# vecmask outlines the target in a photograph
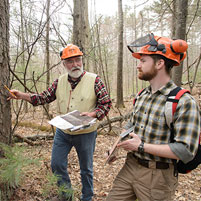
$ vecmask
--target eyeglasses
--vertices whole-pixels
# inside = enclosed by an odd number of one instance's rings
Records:
[[[72,65],[75,61],[75,63],[79,63],[83,60],[82,59],[81,57],[73,57],[75,58],[71,58],[64,60],[65,64],[67,64]]]

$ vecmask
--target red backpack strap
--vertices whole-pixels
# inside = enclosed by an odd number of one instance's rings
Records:
[[[140,90],[133,100],[133,106],[134,106],[137,99],[137,97],[141,95],[145,89],[146,88],[144,88]]]
[[[177,87],[170,91],[170,92],[167,97],[165,107],[165,115],[167,124],[170,129],[171,127],[171,122],[172,124],[174,114],[176,110],[177,105],[179,101],[179,100],[184,93],[191,93],[188,90],[184,89],[180,88],[182,87]]]
[[[177,105],[180,98],[182,97],[184,93],[189,93],[190,95],[190,91],[186,89],[182,89],[176,94],[175,99],[175,100],[179,100],[176,102],[173,102],[172,109],[172,114],[173,116],[176,110]]]

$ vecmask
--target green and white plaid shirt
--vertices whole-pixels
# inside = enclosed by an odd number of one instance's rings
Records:
[[[192,159],[197,150],[198,143],[200,130],[200,115],[198,106],[195,100],[190,94],[186,93],[181,97],[177,106],[174,116],[173,121],[175,134],[175,143],[170,143],[170,130],[166,122],[165,113],[164,114],[166,100],[168,95],[176,86],[172,80],[152,95],[150,86],[145,89],[140,96],[137,97],[134,108],[132,120],[126,126],[127,128],[131,126],[131,122],[134,126],[134,131],[145,143],[156,144],[169,144],[171,149],[179,158],[185,162],[187,162]],[[172,163],[171,159],[164,158],[145,153],[142,155],[135,151],[135,155],[140,158],[157,161],[161,161],[165,162]]]

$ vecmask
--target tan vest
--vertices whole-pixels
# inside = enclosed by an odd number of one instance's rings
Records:
[[[58,84],[56,92],[58,113],[61,114],[65,114],[74,110],[77,110],[81,112],[92,112],[96,106],[97,98],[94,90],[95,80],[97,75],[92,73],[86,72],[85,74],[77,85],[74,90],[72,90],[71,85],[68,81],[68,75],[67,73],[59,77]],[[70,132],[69,130],[64,130],[64,132],[72,135],[88,133],[96,130],[97,129],[97,125],[96,124],[88,128],[83,130]]]

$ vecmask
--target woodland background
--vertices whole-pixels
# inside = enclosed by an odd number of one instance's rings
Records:
[[[113,179],[123,164],[124,157],[117,161],[112,167],[104,165],[104,154],[109,148],[120,133],[120,129],[127,119],[132,108],[132,99],[139,90],[149,84],[137,79],[137,60],[133,58],[127,48],[127,44],[148,33],[187,40],[189,46],[187,56],[181,66],[173,68],[172,79],[180,86],[189,88],[200,106],[201,98],[201,70],[200,66],[201,52],[201,5],[200,0],[126,0],[117,0],[116,8],[117,12],[111,15],[102,15],[96,11],[99,0],[11,0],[0,0],[0,7],[0,130],[0,157],[0,200],[4,201],[9,200],[47,200],[59,190],[55,184],[55,178],[51,175],[50,164],[51,150],[54,128],[49,126],[47,121],[56,115],[55,103],[35,108],[23,101],[7,101],[8,92],[4,89],[4,85],[30,93],[35,92],[40,92],[45,89],[64,72],[58,53],[69,43],[77,44],[84,53],[84,68],[101,76],[113,101],[113,106],[108,117],[101,122],[98,131],[97,146],[94,159],[95,179],[95,200],[104,200],[111,187]],[[180,177],[181,182],[175,200],[200,200],[201,190],[200,167],[191,173]],[[75,153],[73,150],[70,156],[69,168],[76,192],[75,199],[80,195],[80,188],[79,169]],[[125,157],[125,153],[121,151],[120,155]]]

